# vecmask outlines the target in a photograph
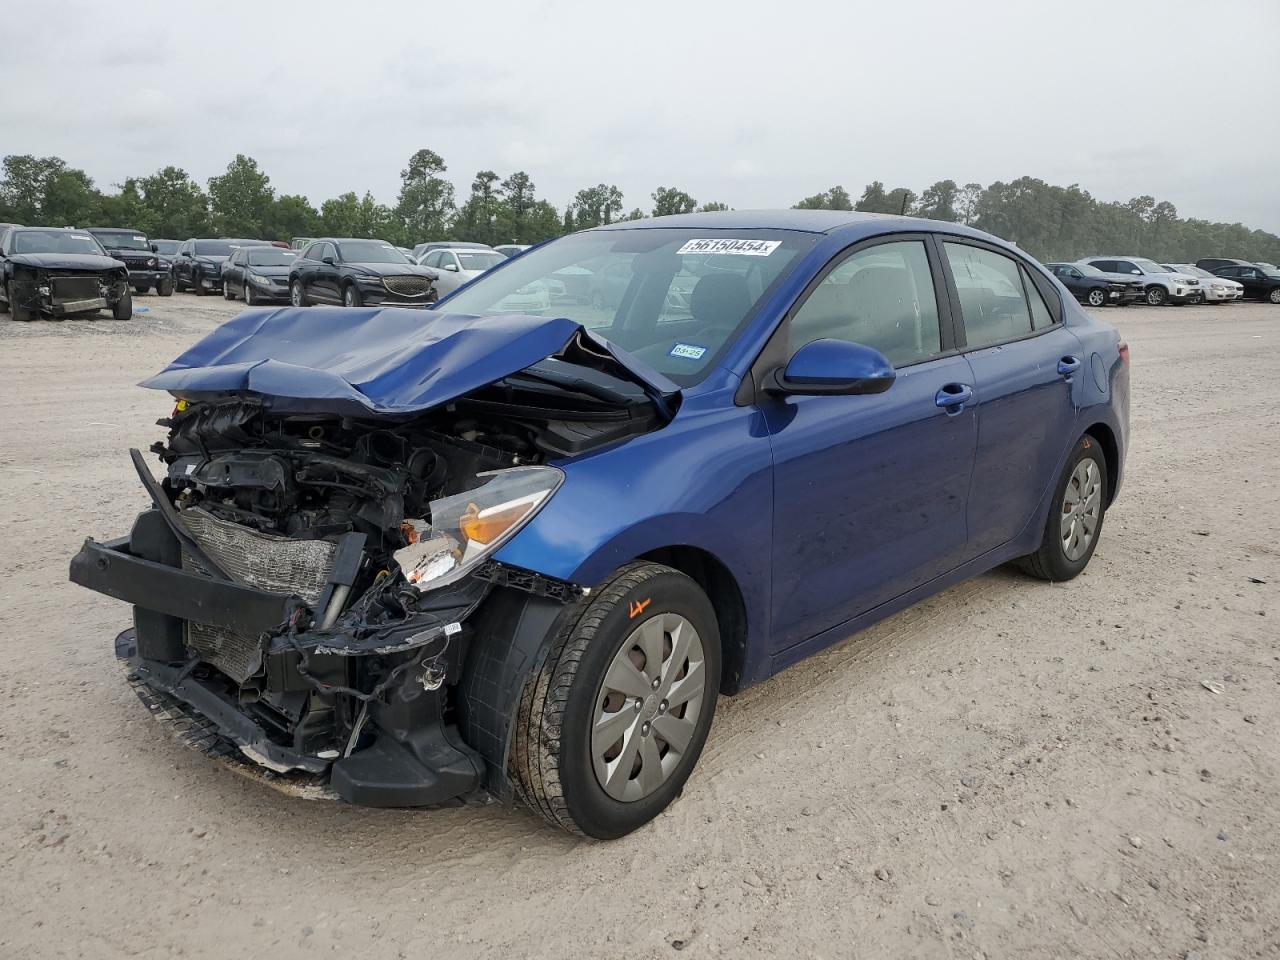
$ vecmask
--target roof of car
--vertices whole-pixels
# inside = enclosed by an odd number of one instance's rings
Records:
[[[896,221],[916,225],[929,221],[887,214],[826,210],[773,209],[769,210],[738,210],[681,214],[630,221],[620,221],[597,228],[605,230],[647,228],[779,229],[817,233],[827,233],[850,225]],[[959,227],[963,225],[951,223],[947,227]]]
[[[139,229],[128,227],[88,227],[83,229],[91,232],[134,233],[132,234],[142,233]]]
[[[337,237],[336,237],[319,237],[311,239],[313,243],[320,242],[333,242],[337,243],[360,242],[368,242],[379,243],[392,246],[389,242],[378,238]]]

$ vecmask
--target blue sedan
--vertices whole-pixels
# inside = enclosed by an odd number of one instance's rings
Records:
[[[327,308],[247,312],[206,337],[145,384],[176,397],[158,483],[136,453],[135,466],[154,503],[126,539],[86,545],[72,562],[72,580],[136,605],[135,623],[115,644],[142,699],[197,718],[237,762],[268,767],[274,779],[312,778],[346,801],[391,807],[435,804],[477,790],[521,800],[558,827],[597,838],[619,837],[655,817],[680,794],[710,733],[716,702],[944,588],[1009,561],[1040,580],[1071,580],[1088,565],[1121,482],[1128,431],[1128,349],[1112,327],[1089,315],[1044,267],[1000,239],[951,223],[826,211],[697,214],[615,224],[546,243],[485,273],[428,311]],[[545,316],[510,313],[522,294],[579,269],[624,278],[616,304],[549,304]]]

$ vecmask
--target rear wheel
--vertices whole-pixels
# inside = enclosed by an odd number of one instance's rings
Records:
[[[530,673],[521,698],[511,751],[511,773],[521,799],[552,823],[568,831],[602,839],[618,838],[653,819],[679,795],[701,752],[713,718],[721,670],[719,629],[710,602],[695,582],[675,569],[652,563],[634,563],[621,568],[598,592],[567,611],[562,626]]]
[[[1087,297],[1088,304],[1094,307],[1102,307],[1106,302],[1106,292],[1099,288],[1094,288],[1089,291]]]
[[[1153,285],[1146,290],[1146,302],[1152,306],[1160,306],[1166,303],[1167,294],[1164,288],[1157,285]]]
[[[1093,437],[1086,435],[1080,439],[1068,460],[1055,491],[1053,506],[1049,512],[1041,544],[1036,552],[1020,559],[1017,563],[1024,571],[1037,578],[1056,582],[1070,580],[1084,570],[1092,555],[1102,531],[1108,492],[1106,459],[1101,447]]]
[[[1280,287],[1272,289],[1269,294],[1269,301],[1273,304],[1280,304]]]
[[[162,297],[167,297],[172,295],[174,291],[174,282],[172,278],[166,277],[157,284],[157,294]]]
[[[290,283],[290,301],[293,307],[303,307],[307,306],[307,300],[300,280],[296,279]]]
[[[145,295],[149,292],[150,288],[149,286],[135,286],[134,291],[139,295]]]

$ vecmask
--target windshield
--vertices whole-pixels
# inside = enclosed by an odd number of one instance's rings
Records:
[[[250,249],[246,254],[248,266],[287,266],[297,259],[298,252],[274,247],[265,247]]]
[[[395,248],[389,244],[379,240],[351,241],[340,243],[339,246],[343,260],[347,262],[364,263],[408,263],[407,259]]]
[[[1133,261],[1144,273],[1165,273],[1169,272],[1164,268],[1152,261],[1144,259],[1137,259]]]
[[[500,269],[483,274],[443,302],[446,311],[485,316],[513,312],[570,318],[595,331],[683,387],[700,381],[775,281],[819,239],[817,235],[765,230],[721,231],[662,228],[586,232],[565,237],[506,261]],[[545,301],[527,295],[527,290],[547,290]]]
[[[163,255],[175,255],[181,242],[174,240],[161,240],[153,240],[152,242],[156,248],[156,252]]]
[[[1094,277],[1104,277],[1105,273],[1092,265],[1086,264],[1072,264],[1073,267],[1085,276]]]
[[[485,271],[505,261],[507,258],[495,252],[484,251],[480,252],[454,251],[461,265],[461,269],[467,271]]]
[[[143,251],[150,251],[146,235],[128,232],[101,232],[95,231],[94,235],[105,247]]]
[[[233,251],[234,245],[228,241],[218,240],[202,240],[195,243],[193,253],[198,256],[216,256],[229,257]]]
[[[105,251],[91,234],[65,231],[16,231],[13,236],[12,251],[16,254],[56,253],[104,256]]]

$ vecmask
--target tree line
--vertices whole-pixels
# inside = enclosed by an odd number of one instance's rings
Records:
[[[405,247],[428,240],[453,239],[490,243],[535,243],[570,232],[616,221],[731,208],[719,201],[700,203],[683,189],[663,186],[652,192],[650,209],[627,209],[619,186],[602,183],[580,189],[563,210],[537,195],[535,183],[524,170],[504,176],[493,170],[480,170],[460,198],[441,155],[423,148],[412,155],[400,174],[401,186],[394,206],[381,203],[370,193],[347,192],[314,206],[304,195],[279,194],[255,159],[239,154],[203,187],[181,168],[167,166],[147,176],[129,177],[110,192],[101,191],[85,171],[71,167],[60,157],[4,156],[0,184],[0,222],[49,225],[134,227],[154,237],[240,236],[284,240],[297,236],[377,237]],[[1246,226],[1179,217],[1174,204],[1143,195],[1124,202],[1101,202],[1077,185],[1055,186],[1031,177],[987,185],[941,180],[918,193],[907,187],[886,188],[880,180],[867,185],[857,201],[840,185],[798,201],[795,208],[848,210],[916,216],[967,224],[1012,241],[1041,260],[1068,260],[1091,254],[1133,253],[1168,262],[1185,262],[1213,255],[1280,263],[1280,236]]]

